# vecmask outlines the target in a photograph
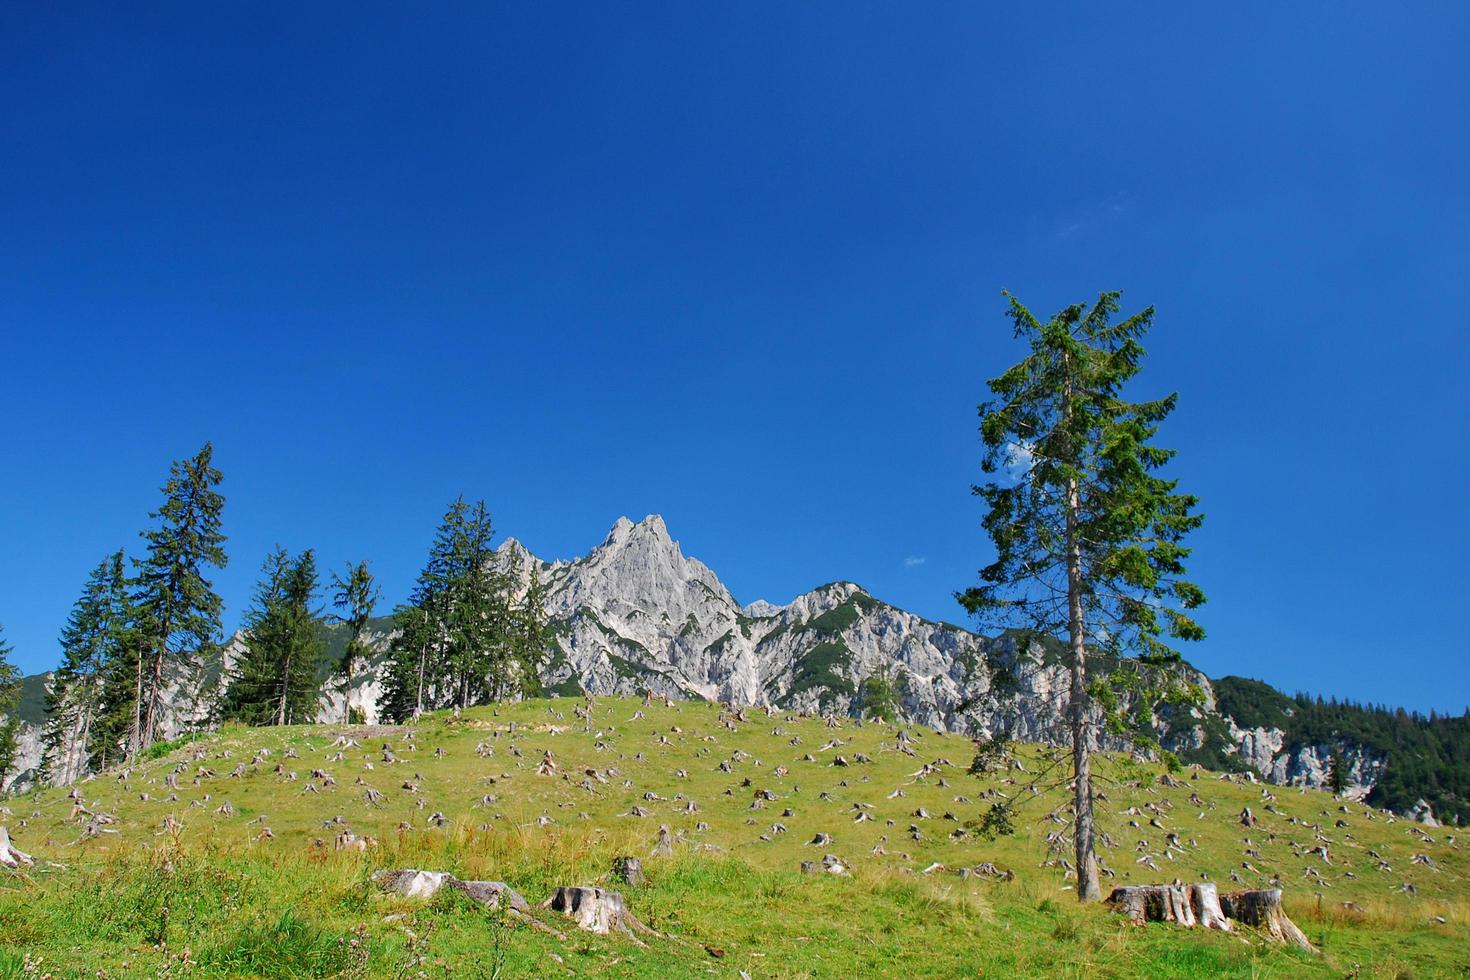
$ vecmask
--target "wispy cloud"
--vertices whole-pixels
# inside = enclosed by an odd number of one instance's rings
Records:
[[[904,559],[903,564],[904,568],[911,568],[923,565],[927,562],[927,557],[917,556],[909,556]]]
[[[1053,238],[1060,242],[1070,242],[1086,237],[1128,214],[1132,208],[1133,198],[1129,193],[1119,191],[1100,200],[1089,203],[1059,217],[1053,225]]]
[[[1034,450],[1032,444],[1025,441],[1006,444],[1004,467],[1007,474],[1014,480],[1019,481],[1028,475],[1035,462]]]

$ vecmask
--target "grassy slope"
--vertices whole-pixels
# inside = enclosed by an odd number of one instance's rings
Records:
[[[915,759],[895,751],[893,730],[752,715],[732,733],[707,704],[641,707],[635,700],[599,700],[590,732],[571,714],[574,701],[537,702],[423,720],[410,740],[401,728],[228,729],[206,740],[203,763],[186,746],[134,770],[124,781],[111,773],[81,787],[90,806],[118,813],[117,833],[81,843],[64,791],[48,791],[9,802],[15,842],[42,860],[28,877],[0,876],[0,975],[21,973],[28,956],[56,975],[154,975],[163,970],[214,976],[495,976],[587,975],[658,976],[1056,975],[1061,976],[1341,976],[1361,964],[1364,976],[1440,976],[1460,970],[1470,934],[1469,863],[1443,830],[1424,844],[1413,825],[1317,794],[1275,788],[1279,816],[1265,811],[1261,787],[1222,782],[1205,772],[1179,790],[1156,784],[1157,770],[1109,761],[1103,826],[1118,846],[1102,856],[1121,882],[1209,876],[1227,890],[1249,834],[1260,850],[1250,885],[1280,873],[1293,917],[1327,952],[1320,960],[1265,946],[1255,937],[1125,925],[1101,908],[1077,909],[1059,869],[1044,867],[1047,833],[1065,828],[1043,819],[1062,797],[1051,789],[1029,803],[1013,837],[950,836],[987,809],[986,788],[1027,796],[1028,774],[965,775],[972,748],[964,738],[923,732]],[[672,858],[644,858],[652,883],[626,894],[642,920],[676,937],[633,942],[570,932],[564,941],[500,920],[448,894],[427,904],[378,895],[367,879],[375,867],[425,867],[508,881],[535,903],[557,885],[596,881],[617,853],[649,854],[661,822],[687,836]],[[353,829],[382,841],[367,857],[333,853],[312,843],[334,833],[322,823],[340,814]],[[1170,862],[1146,812],[1130,828],[1127,806],[1168,802],[1164,825],[1188,842],[1185,855]],[[1016,882],[921,873],[936,860],[953,869],[988,861],[1016,870]],[[831,851],[854,865],[851,877],[801,876],[798,864]],[[1310,847],[1315,831],[1286,817],[1322,825],[1334,863],[1294,855],[1292,843]],[[324,762],[333,736],[354,730],[364,743],[339,763]],[[864,752],[873,762],[836,768],[822,745],[835,736],[848,760]],[[621,773],[593,794],[578,785],[587,767]],[[162,776],[186,760],[178,802],[168,802]],[[337,786],[304,794],[308,774],[322,766]],[[262,747],[274,753],[237,780],[228,774]],[[1141,839],[1163,869],[1157,874],[1133,863]],[[546,748],[569,779],[533,771]],[[937,758],[956,765],[925,780],[911,774]],[[1320,915],[1306,866],[1327,878]],[[1027,748],[1020,755],[1033,773],[1047,764],[1043,749]],[[1249,833],[1235,819],[1248,804],[1264,824]],[[384,807],[367,805],[359,778],[387,795]],[[875,821],[853,823],[855,802],[871,803]],[[168,813],[185,823],[176,837],[160,831]],[[688,816],[673,799],[681,792],[701,809]],[[1415,853],[1428,853],[1441,870],[1409,863]],[[835,837],[827,848],[807,845],[819,830]],[[1381,873],[1367,850],[1381,852],[1394,871]],[[262,814],[275,839],[255,842]],[[385,740],[405,762],[383,764]],[[752,810],[760,787],[778,799]],[[1417,884],[1417,898],[1398,891],[1405,880]],[[201,764],[218,773],[192,784]],[[627,815],[635,804],[652,811],[646,819]],[[279,760],[300,779],[274,773]],[[885,836],[886,856],[870,853]],[[215,812],[228,799],[234,815]]]

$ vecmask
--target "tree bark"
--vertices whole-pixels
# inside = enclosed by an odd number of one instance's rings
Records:
[[[1221,897],[1221,906],[1228,917],[1249,925],[1264,928],[1272,940],[1291,944],[1313,953],[1319,952],[1306,936],[1284,912],[1281,889],[1237,891]]]
[[[599,888],[586,886],[559,886],[544,906],[561,913],[575,921],[579,928],[593,933],[606,934],[614,930],[632,936],[636,933],[658,934],[638,920],[628,909],[620,894]]]
[[[141,750],[142,738],[142,703],[144,650],[138,649],[135,671],[135,696],[132,728],[130,734],[127,758],[135,757]]]
[[[283,669],[283,674],[281,684],[281,692],[276,711],[276,726],[283,726],[286,722],[286,709],[290,686],[290,671],[291,657],[288,653]]]
[[[1086,654],[1082,597],[1083,589],[1080,546],[1076,527],[1081,497],[1074,477],[1068,481],[1066,527],[1069,638],[1072,655],[1070,705],[1074,769],[1074,834],[1078,900],[1082,903],[1101,899],[1100,881],[1096,853],[1090,761],[1091,750],[1086,685]]]
[[[645,878],[640,858],[625,855],[614,858],[612,872],[615,878],[632,887],[638,887],[644,883]]]

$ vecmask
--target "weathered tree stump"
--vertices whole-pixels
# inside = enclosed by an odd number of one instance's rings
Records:
[[[1220,903],[1225,914],[1230,918],[1252,926],[1263,928],[1272,940],[1291,944],[1314,953],[1318,951],[1306,936],[1284,912],[1281,889],[1237,891],[1220,897]]]
[[[522,896],[504,882],[492,881],[467,881],[451,878],[447,884],[478,903],[490,909],[504,908],[509,912],[518,916],[530,916],[530,906]]]
[[[374,882],[384,889],[411,898],[428,898],[437,893],[440,889],[454,880],[448,872],[427,871],[414,869],[386,870],[375,872],[372,877]]]
[[[32,857],[14,847],[10,839],[9,831],[6,826],[0,825],[0,865],[9,868],[16,868],[33,865],[34,861]]]
[[[1174,922],[1185,927],[1200,926],[1231,932],[1230,920],[1264,929],[1272,941],[1287,943],[1315,953],[1317,949],[1283,911],[1281,889],[1239,891],[1221,896],[1212,882],[1188,885],[1147,885],[1116,888],[1106,902],[1139,926],[1150,921]]]
[[[583,930],[599,934],[607,934],[615,930],[636,938],[635,933],[658,934],[637,919],[628,909],[620,893],[590,886],[560,886],[543,906],[559,912],[571,919]]]
[[[1140,925],[1150,921],[1174,922],[1186,927],[1193,927],[1196,923],[1188,892],[1184,886],[1168,885],[1145,885],[1115,888],[1106,902],[1128,917],[1133,924]]]
[[[644,883],[645,877],[640,859],[627,855],[614,857],[612,868],[613,877],[632,887],[638,887]]]
[[[1116,888],[1106,901],[1138,926],[1150,921],[1173,922],[1185,927],[1201,926],[1229,932],[1231,927],[1221,907],[1216,887],[1212,882],[1189,885],[1158,885],[1128,886]]]

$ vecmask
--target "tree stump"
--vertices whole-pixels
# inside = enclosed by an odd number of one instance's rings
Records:
[[[645,878],[640,859],[632,856],[619,856],[614,858],[612,868],[613,876],[618,880],[632,887],[638,887],[644,883]]]
[[[7,827],[0,824],[0,865],[9,868],[18,868],[24,866],[30,866],[34,864],[33,857],[19,850],[12,845]]]
[[[1173,885],[1145,885],[1115,888],[1106,901],[1136,925],[1142,925],[1148,921],[1175,922],[1186,927],[1193,927],[1197,922],[1186,887]]]
[[[658,935],[655,931],[640,922],[628,909],[620,893],[589,886],[560,886],[544,905],[572,919],[582,930],[604,935],[616,930],[630,936],[640,933]]]
[[[1284,912],[1282,905],[1282,889],[1277,889],[1237,891],[1220,897],[1220,904],[1228,917],[1249,925],[1263,928],[1272,940],[1291,944],[1311,952],[1318,952],[1305,935]]]
[[[392,891],[409,898],[430,898],[447,884],[454,881],[453,876],[446,872],[426,871],[414,869],[386,870],[375,872],[372,877],[375,883],[385,890]]]
[[[448,883],[450,887],[461,892],[478,903],[492,910],[502,907],[511,912],[525,915],[530,913],[530,906],[522,896],[504,882],[492,881],[467,881],[451,878]]]

